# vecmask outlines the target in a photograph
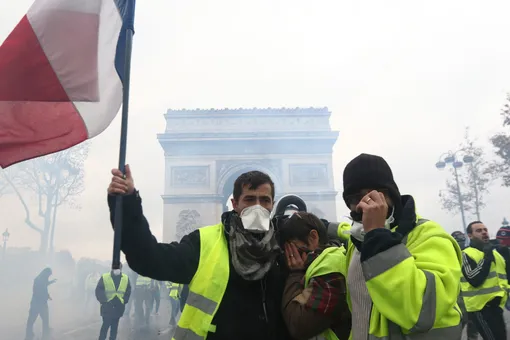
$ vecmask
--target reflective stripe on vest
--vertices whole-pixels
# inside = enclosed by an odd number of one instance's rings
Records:
[[[482,285],[477,287],[472,287],[463,275],[461,278],[461,293],[464,300],[467,312],[476,312],[482,310],[488,302],[497,297],[501,297],[502,299],[500,306],[503,308],[507,300],[508,294],[507,292],[509,287],[506,275],[506,267],[504,258],[495,250],[493,251],[495,262],[491,262],[490,272]],[[473,260],[477,264],[484,259],[484,252],[472,247],[468,247],[462,251]]]
[[[144,277],[140,275],[137,278],[136,282],[136,286],[150,286],[152,280],[150,278]]]
[[[228,247],[223,225],[219,224],[213,226],[203,227],[199,229],[200,237],[200,258],[198,268],[189,286],[189,294],[184,309],[173,337],[174,340],[204,340],[209,332],[215,332],[216,326],[212,325],[212,321],[225,292],[229,276],[229,258]],[[229,325],[223,325],[225,328]]]
[[[346,257],[343,250],[338,247],[328,247],[322,251],[320,255],[309,265],[305,274],[305,288],[307,288],[311,279],[314,277],[321,276],[333,273],[339,273],[346,277]],[[338,340],[336,334],[330,329],[328,329],[321,334],[325,340]]]
[[[116,297],[118,297],[120,301],[124,304],[124,296],[127,289],[128,283],[128,278],[126,274],[122,274],[121,280],[117,289],[115,289],[115,285],[110,273],[106,273],[102,275],[102,276],[107,302],[111,301]]]

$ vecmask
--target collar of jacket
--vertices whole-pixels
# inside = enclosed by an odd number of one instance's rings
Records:
[[[470,241],[470,243],[469,247],[470,247],[474,248],[483,252],[484,251],[483,244],[476,242]]]
[[[402,209],[402,213],[398,221],[395,221],[392,225],[392,229],[396,232],[400,233],[404,237],[412,231],[416,226],[417,216],[415,203],[414,198],[410,195],[402,195],[401,200],[403,208]],[[356,247],[361,252],[362,242],[358,240],[351,236],[350,240]]]
[[[230,230],[230,221],[233,214],[235,213],[237,213],[233,210],[225,212],[224,212],[221,217],[221,221],[224,227],[224,230],[227,235]]]

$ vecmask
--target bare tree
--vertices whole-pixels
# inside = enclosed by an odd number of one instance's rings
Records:
[[[510,135],[507,133],[498,133],[491,137],[491,142],[496,150],[495,151],[496,155],[499,157],[499,161],[493,163],[489,171],[492,175],[498,178],[501,178],[505,187],[510,187]],[[503,119],[503,126],[506,127],[510,126],[510,94],[507,94],[507,102],[504,106],[501,112]]]
[[[79,208],[74,199],[84,191],[84,162],[88,155],[88,144],[81,144],[73,148],[20,163],[12,167],[12,173],[4,176],[9,182],[25,211],[25,223],[33,230],[40,234],[40,252],[45,253],[48,249],[53,252],[58,207],[66,203],[74,208]],[[22,193],[25,189],[36,195],[38,206],[38,216],[42,219],[42,223],[35,223],[31,212]]]
[[[9,188],[9,183],[4,176],[1,176],[0,179],[0,197],[4,195],[8,192]]]
[[[489,187],[494,178],[490,172],[490,164],[485,158],[484,151],[469,134],[469,129],[466,129],[464,140],[460,147],[459,151],[455,153],[454,157],[457,162],[451,170],[453,178],[446,181],[446,190],[440,191],[440,196],[443,208],[448,211],[455,214],[460,213],[462,208],[473,215],[480,221],[481,210],[485,205],[485,196],[489,191]],[[462,157],[463,162],[458,158]]]

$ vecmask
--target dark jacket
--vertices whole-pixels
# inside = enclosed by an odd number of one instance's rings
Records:
[[[184,284],[180,296],[180,306],[181,312],[183,311],[185,304],[189,294],[189,286],[188,284]]]
[[[323,249],[322,248],[308,254],[308,258],[305,263],[306,267],[301,270],[294,270],[287,278],[283,296],[282,307],[284,319],[292,336],[296,339],[309,339],[317,337],[327,329],[331,329],[340,340],[348,340],[351,328],[351,316],[347,302],[346,294],[347,290],[345,277],[339,273],[332,273],[314,277],[307,288],[304,287],[304,281],[308,266],[316,259]]]
[[[255,281],[246,281],[237,274],[230,260],[230,274],[225,293],[212,323],[216,328],[216,332],[208,335],[207,340],[274,340],[281,340],[290,339],[284,323],[280,310],[284,281],[278,263],[273,267],[263,280]],[[123,224],[121,248],[125,255],[130,267],[141,275],[161,281],[189,284],[197,271],[200,257],[200,235],[198,230],[184,236],[180,242],[164,243],[159,243],[151,233],[148,222],[143,214],[141,197],[137,193],[123,197]],[[108,196],[112,225],[115,215],[115,196]]]
[[[46,305],[50,297],[48,290],[48,286],[54,283],[55,280],[50,281],[49,278],[52,273],[50,268],[45,268],[34,280],[33,289],[33,293],[31,303],[33,305]]]
[[[111,301],[107,302],[107,298],[105,292],[105,288],[103,278],[102,276],[96,287],[95,292],[96,298],[101,305],[100,310],[101,316],[105,317],[114,318],[119,318],[123,315],[125,310],[125,306],[129,301],[131,293],[131,286],[128,278],[128,283],[124,297],[124,305],[117,296]],[[116,289],[119,287],[121,279],[121,275],[111,275]]]

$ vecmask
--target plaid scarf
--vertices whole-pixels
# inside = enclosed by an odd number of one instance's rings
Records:
[[[229,228],[226,228],[229,239],[229,245],[233,266],[237,273],[244,279],[250,281],[254,281],[262,279],[271,268],[280,252],[280,248],[275,237],[275,231],[271,222],[269,231],[263,234],[255,234],[243,228],[241,219],[237,213],[233,212],[225,222],[229,223]]]

